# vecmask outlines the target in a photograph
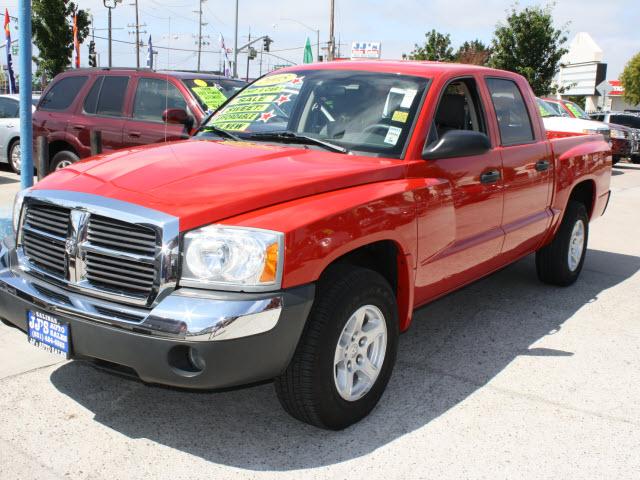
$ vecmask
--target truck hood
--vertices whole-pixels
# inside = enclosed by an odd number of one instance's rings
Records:
[[[567,117],[543,117],[543,122],[546,130],[552,132],[562,132],[584,134],[585,130],[602,132],[604,133],[609,131],[610,129],[608,125],[604,123],[596,121]]]
[[[261,208],[307,196],[363,184],[403,178],[405,174],[405,161],[339,154],[317,149],[227,141],[191,140],[160,145],[128,149],[87,159],[50,175],[36,185],[36,189],[75,191],[103,196],[132,203],[164,212],[179,218],[181,232]]]

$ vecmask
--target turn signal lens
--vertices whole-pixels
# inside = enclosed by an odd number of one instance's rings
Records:
[[[264,283],[268,283],[276,281],[276,276],[278,263],[279,247],[279,243],[273,243],[267,248],[265,258],[265,263],[263,272],[260,278],[260,282]]]

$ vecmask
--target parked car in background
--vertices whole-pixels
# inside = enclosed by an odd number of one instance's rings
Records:
[[[631,161],[636,164],[640,163],[640,117],[634,113],[626,112],[597,112],[589,115],[592,119],[613,124],[625,126],[633,130],[633,139],[631,149]]]
[[[4,94],[6,95],[0,95],[0,162],[7,163],[15,173],[20,173],[21,161],[20,132],[19,105],[19,95]],[[40,96],[32,96],[32,109],[35,110],[35,106],[39,100]]]
[[[610,129],[608,125],[597,121],[574,118],[565,113],[560,111],[557,106],[540,98],[536,98],[536,102],[546,130],[548,138],[560,138],[581,135],[602,134],[606,141],[610,141]]]
[[[291,67],[263,77],[235,96],[207,122],[193,140],[138,148],[94,157],[52,174],[15,198],[13,234],[5,238],[0,250],[0,318],[24,331],[32,343],[67,358],[99,360],[100,366],[140,377],[145,382],[195,389],[216,389],[274,379],[277,396],[285,410],[299,420],[328,429],[342,429],[366,416],[382,396],[395,364],[400,332],[410,329],[413,310],[535,252],[538,278],[549,284],[568,286],[577,280],[586,257],[590,222],[604,213],[610,197],[611,155],[602,135],[576,135],[548,140],[530,86],[521,75],[477,66],[430,62],[343,61]],[[553,303],[553,289],[531,293],[532,309],[540,302]],[[401,399],[386,399],[398,406]]]
[[[48,139],[50,159],[50,171],[62,168],[90,155],[90,132],[98,129],[102,135],[102,147],[106,152],[123,148],[187,138],[201,123],[209,112],[213,111],[244,86],[246,82],[213,75],[181,72],[156,72],[148,70],[124,69],[77,69],[58,75],[44,93],[33,118],[34,137],[44,136]]]
[[[625,158],[630,158],[637,149],[640,144],[635,138],[633,129],[619,124],[605,122],[611,128],[611,140],[613,160],[614,164]],[[545,98],[543,100],[550,106],[555,108],[564,115],[585,120],[593,120],[579,105],[574,102],[563,99]]]

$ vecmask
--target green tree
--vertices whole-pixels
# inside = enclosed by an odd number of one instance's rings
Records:
[[[498,24],[492,43],[492,54],[489,61],[490,66],[519,73],[527,78],[537,96],[548,95],[554,91],[552,84],[555,76],[559,70],[561,57],[568,51],[562,46],[567,42],[566,31],[555,28],[552,15],[552,6],[541,7],[537,6],[526,8],[520,11],[516,10],[517,5],[512,7],[505,24]]]
[[[89,33],[89,20],[87,12],[83,10],[77,10],[75,3],[65,0],[32,0],[32,21],[33,41],[39,51],[39,55],[33,59],[38,67],[36,76],[52,78],[67,69],[70,65],[74,49],[73,42],[73,14],[77,13],[78,38],[81,44]]]
[[[479,65],[487,65],[491,52],[491,50],[480,40],[476,39],[471,41],[465,41],[459,48],[455,55],[455,61],[461,63]]]
[[[449,34],[442,34],[433,29],[432,31],[425,34],[425,43],[421,46],[415,43],[415,48],[409,57],[412,60],[420,60],[443,61],[445,62],[454,60],[453,49],[451,45],[451,39]]]
[[[620,78],[621,83],[625,90],[624,97],[625,101],[632,105],[636,105],[640,104],[640,52],[632,57],[625,67]]]

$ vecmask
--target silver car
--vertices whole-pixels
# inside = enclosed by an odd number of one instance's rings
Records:
[[[14,172],[19,173],[21,162],[20,135],[19,102],[19,95],[0,95],[0,162],[8,163]],[[39,100],[39,96],[32,97],[32,110],[34,110]]]

